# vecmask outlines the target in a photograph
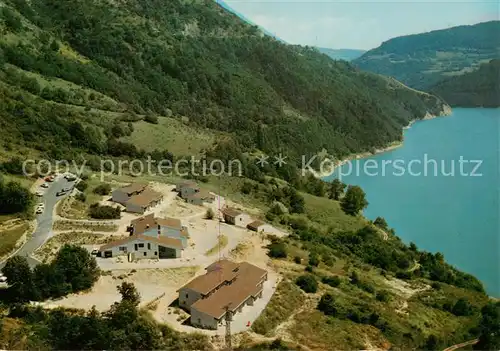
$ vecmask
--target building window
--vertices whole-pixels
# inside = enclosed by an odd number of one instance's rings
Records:
[[[138,246],[140,248],[144,248],[144,243],[139,243]]]
[[[151,248],[151,244],[149,242],[147,245],[148,250],[152,249]]]
[[[120,246],[119,248],[119,252],[120,251],[126,252],[127,251],[127,247],[125,246]]]
[[[185,294],[186,300],[188,297],[188,293]]]
[[[146,256],[146,252],[144,252],[143,255]]]
[[[157,252],[155,250],[154,255],[157,256]]]

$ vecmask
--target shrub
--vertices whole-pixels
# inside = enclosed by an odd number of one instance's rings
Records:
[[[296,281],[296,283],[301,289],[307,293],[313,293],[317,292],[318,284],[316,279],[313,275],[309,274],[305,275],[303,275],[298,277]]]
[[[309,265],[316,267],[318,266],[320,262],[318,256],[315,254],[310,254],[309,259],[308,261]]]
[[[244,182],[241,188],[241,192],[244,194],[250,194],[253,188],[252,184],[249,182]]]
[[[85,194],[81,193],[78,193],[75,197],[75,199],[79,201],[84,203],[85,201],[86,203],[86,198]]]
[[[321,311],[325,314],[327,315],[334,316],[337,314],[337,309],[335,305],[335,303],[333,295],[329,293],[325,293],[321,298],[318,304],[317,309]]]
[[[286,258],[287,256],[287,250],[286,246],[284,242],[280,240],[275,240],[270,244],[269,244],[267,248],[269,249],[268,255],[273,258]]]
[[[144,121],[152,124],[158,124],[158,117],[156,115],[152,114],[147,114],[145,117]]]
[[[341,281],[342,280],[338,277],[336,276],[333,276],[329,277],[323,277],[322,279],[322,283],[329,285],[333,287],[336,287],[340,285]]]
[[[91,205],[89,210],[89,214],[91,218],[98,219],[117,219],[121,218],[121,211],[119,207],[114,208],[110,206],[102,206],[97,203]]]
[[[457,316],[468,316],[472,314],[473,314],[473,308],[469,302],[465,299],[464,298],[460,298],[455,304],[451,310],[452,313]]]
[[[111,192],[111,186],[108,184],[104,183],[97,186],[93,191],[95,194],[102,195],[102,196],[107,195]]]
[[[205,215],[205,219],[211,220],[213,219],[215,215],[213,210],[210,208],[208,209],[207,210]]]
[[[80,181],[76,186],[76,187],[79,191],[84,192],[88,187],[88,183],[84,181]]]
[[[376,297],[377,300],[383,302],[388,302],[390,299],[390,294],[389,292],[385,290],[380,290],[382,291],[377,292]]]

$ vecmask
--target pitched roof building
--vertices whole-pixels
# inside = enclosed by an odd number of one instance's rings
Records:
[[[240,312],[245,305],[253,305],[254,301],[262,296],[263,285],[267,278],[267,271],[247,262],[237,263],[227,260],[221,260],[212,264],[206,268],[207,273],[194,279],[179,290],[179,305],[191,311],[191,323],[196,326],[212,329],[216,329],[227,312],[234,314]]]

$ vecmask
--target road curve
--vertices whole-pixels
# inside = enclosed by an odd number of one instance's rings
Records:
[[[55,207],[58,201],[65,197],[63,196],[57,197],[56,193],[65,188],[71,188],[76,183],[72,182],[69,182],[60,175],[56,179],[45,192],[43,199],[45,206],[44,214],[36,215],[37,226],[35,231],[30,238],[15,254],[17,256],[25,256],[32,268],[41,262],[29,256],[35,251],[35,250],[44,244],[47,239],[51,236],[52,232],[53,216]],[[6,260],[0,263],[0,270],[4,267]]]

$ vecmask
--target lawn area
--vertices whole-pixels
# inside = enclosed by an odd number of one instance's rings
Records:
[[[138,148],[148,151],[152,151],[156,149],[169,151],[176,155],[199,156],[202,150],[213,145],[217,139],[217,135],[211,131],[191,127],[174,118],[162,117],[158,117],[158,124],[152,124],[147,122],[141,121],[134,123],[134,132],[129,136],[123,138],[120,140],[132,143]]]
[[[305,300],[305,296],[299,288],[294,283],[287,280],[283,280],[279,284],[276,291],[267,306],[251,327],[254,332],[268,336],[272,336],[276,328],[280,323],[284,322],[298,309],[302,306]]]
[[[95,188],[102,184],[98,175],[94,176],[95,177],[90,177],[83,182],[87,183],[87,188],[83,192],[86,198],[85,202],[78,200],[74,197],[67,197],[57,205],[57,214],[65,218],[72,219],[89,219],[88,211],[90,206],[94,203],[101,201],[102,196],[93,192]],[[111,198],[111,195],[106,196]]]
[[[117,225],[106,224],[96,223],[97,224],[91,223],[93,224],[75,222],[67,221],[56,221],[53,226],[53,231],[84,231],[107,232],[115,232],[119,229]]]
[[[322,197],[314,196],[306,193],[302,193],[305,200],[305,215],[313,222],[315,222],[321,225],[326,229],[330,228],[334,231],[355,231],[361,228],[369,222],[363,217],[346,215],[340,207],[339,202]]]
[[[53,259],[59,250],[64,244],[83,245],[94,245],[99,246],[109,242],[123,238],[123,236],[102,235],[98,234],[86,233],[76,231],[72,232],[59,234],[52,237],[42,246],[34,252],[34,257],[42,262],[48,262]]]
[[[289,328],[289,333],[294,336],[294,340],[312,350],[330,350],[334,344],[336,350],[352,350],[375,349],[388,349],[389,344],[380,331],[372,326],[364,324],[357,324],[347,320],[342,320],[326,316],[321,312],[316,310],[300,312],[294,317],[295,322]]]
[[[29,223],[21,223],[23,224],[18,224],[12,227],[7,227],[9,228],[4,230],[0,229],[0,257],[4,256],[8,254],[16,248],[16,243],[29,228]]]

